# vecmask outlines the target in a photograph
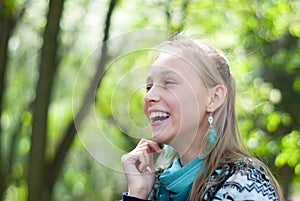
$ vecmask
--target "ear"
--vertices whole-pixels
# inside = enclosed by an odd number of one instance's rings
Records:
[[[210,97],[207,106],[207,112],[213,112],[219,108],[224,103],[227,93],[227,88],[223,85],[216,85],[216,86],[210,89]]]

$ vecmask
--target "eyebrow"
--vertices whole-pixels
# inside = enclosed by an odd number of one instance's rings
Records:
[[[160,75],[165,76],[169,74],[173,74],[177,76],[179,75],[175,72],[170,70],[164,70],[162,71],[158,74],[162,74]],[[149,81],[151,78],[149,75],[146,80],[146,82],[150,82]]]

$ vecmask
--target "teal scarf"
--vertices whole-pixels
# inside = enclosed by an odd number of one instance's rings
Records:
[[[191,190],[192,185],[196,175],[198,171],[203,163],[203,159],[202,159],[198,157],[191,161],[189,163],[182,167],[179,160],[179,157],[176,157],[172,164],[167,168],[165,170],[160,176],[159,178],[160,182],[160,186],[158,194],[158,201],[167,201],[171,200],[176,201],[183,201],[187,199]],[[204,167],[201,173],[202,175],[204,171]]]

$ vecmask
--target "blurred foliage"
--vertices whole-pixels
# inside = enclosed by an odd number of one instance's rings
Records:
[[[228,0],[222,1],[168,0],[138,1],[129,0],[119,2],[115,11],[111,28],[112,37],[135,29],[154,28],[169,29],[173,31],[188,30],[206,39],[224,50],[229,57],[231,68],[237,83],[237,108],[240,131],[251,153],[263,159],[273,171],[280,175],[279,180],[287,179],[290,187],[300,184],[300,42],[300,0]],[[35,99],[35,88],[39,73],[37,68],[39,51],[43,43],[42,33],[46,23],[46,12],[48,8],[48,0],[33,0],[28,2],[27,8],[9,41],[9,66],[6,78],[7,86],[1,121],[3,135],[1,140],[2,148],[7,158],[13,150],[12,160],[13,164],[11,178],[13,178],[6,192],[4,200],[26,200],[27,194],[26,176],[27,172],[26,164],[30,146],[32,115],[30,104]],[[53,94],[49,114],[47,157],[52,157],[62,136],[58,136],[73,117],[72,100],[78,73],[90,55],[99,45],[103,27],[104,17],[108,2],[99,0],[67,0],[64,9],[63,18],[61,22],[60,48],[59,53],[61,59],[59,68],[55,78]],[[124,152],[131,150],[140,137],[149,137],[151,133],[136,133],[141,128],[147,127],[146,119],[143,114],[142,107],[145,74],[152,57],[146,52],[138,51],[129,54],[109,64],[96,94],[95,111],[102,131],[110,142]],[[107,167],[91,157],[78,137],[74,142],[59,179],[54,187],[53,200],[71,201],[78,200],[118,200],[122,191],[126,191],[126,184],[123,174]],[[85,79],[76,90],[83,93],[89,84],[89,78],[94,72],[88,69],[81,76]],[[15,1],[5,0],[8,14],[14,12],[24,1]],[[293,173],[287,176],[280,169],[287,165]],[[119,164],[119,158],[115,158],[108,150],[106,154]],[[88,61],[94,66],[97,59]],[[289,196],[293,193],[290,189]]]

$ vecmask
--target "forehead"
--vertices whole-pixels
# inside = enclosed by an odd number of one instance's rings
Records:
[[[200,79],[199,73],[197,71],[194,66],[193,66],[185,59],[181,57],[178,57],[173,55],[161,54],[153,63],[151,66],[149,74],[150,77],[160,76],[164,76],[170,74],[175,74],[179,76],[186,77],[186,78],[193,77],[196,75],[196,79]]]

